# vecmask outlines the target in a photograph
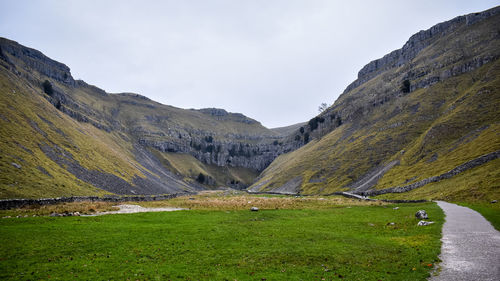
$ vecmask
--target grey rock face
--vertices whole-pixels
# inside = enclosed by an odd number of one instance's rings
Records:
[[[260,171],[269,165],[278,155],[295,149],[294,145],[283,144],[280,137],[270,131],[268,135],[256,135],[241,133],[230,133],[218,136],[208,130],[175,124],[171,128],[168,122],[169,116],[145,115],[144,119],[162,130],[158,132],[139,126],[125,127],[122,121],[116,119],[119,113],[119,106],[108,113],[99,111],[84,103],[80,102],[57,85],[54,81],[102,95],[104,97],[109,96],[106,92],[83,81],[74,81],[67,66],[51,59],[36,50],[28,48],[8,39],[0,38],[0,58],[14,70],[23,68],[30,73],[34,70],[49,78],[53,92],[42,95],[60,111],[80,122],[90,123],[96,127],[107,132],[115,131],[122,131],[130,134],[137,139],[140,144],[166,152],[188,153],[206,164],[212,164],[223,167],[228,166],[249,168]],[[230,113],[223,109],[211,108],[196,110],[212,121],[230,122],[233,127],[235,122],[247,125],[260,124],[256,121],[239,113]],[[142,107],[149,109],[155,109],[156,105],[148,102],[148,98],[133,93],[124,93],[116,95],[124,97],[118,103]],[[38,77],[25,77],[35,84],[41,84]],[[280,144],[274,146],[275,142]]]
[[[358,74],[358,79],[348,86],[344,93],[345,93],[369,80],[385,69],[401,66],[416,57],[419,52],[428,46],[433,43],[432,38],[439,36],[443,36],[455,30],[459,27],[465,25],[470,25],[490,17],[500,12],[500,8],[497,7],[480,13],[471,14],[464,16],[460,16],[448,21],[436,25],[427,30],[423,30],[410,37],[410,38],[401,49],[396,50],[379,59],[372,61],[361,69]]]
[[[27,67],[35,70],[48,77],[68,85],[75,85],[75,81],[71,75],[69,67],[63,64],[53,60],[47,57],[40,52],[34,49],[24,47],[13,41],[4,38],[0,38],[1,52],[5,52],[21,60]]]
[[[436,83],[458,75],[472,71],[491,61],[497,60],[500,56],[498,51],[484,46],[489,44],[478,44],[473,46],[474,51],[467,56],[447,56],[447,48],[442,48],[431,58],[415,60],[422,51],[446,36],[452,36],[456,31],[465,29],[469,25],[491,17],[500,13],[500,6],[484,12],[458,17],[446,22],[438,24],[427,30],[421,31],[412,36],[401,49],[396,50],[379,59],[373,61],[369,63],[359,71],[358,78],[347,87],[337,102],[319,116],[325,119],[325,123],[320,125],[319,130],[312,130],[311,137],[318,138],[337,128],[329,120],[329,115],[340,116],[342,123],[353,121],[370,113],[371,109],[397,98],[404,94],[409,94],[418,89],[428,87]],[[372,86],[365,88],[363,84],[382,74],[383,83],[378,84],[376,92]],[[409,93],[402,93],[395,85],[400,85],[405,79],[411,83]],[[460,48],[460,44],[469,43],[461,41],[450,41],[448,49]],[[468,40],[473,42],[483,40],[475,37],[475,33],[468,33]],[[487,40],[496,40],[496,36],[493,32],[483,36],[489,36]]]
[[[267,136],[255,137],[240,135],[224,136],[224,141],[208,138],[209,133],[198,132],[189,130],[187,135],[181,138],[166,137],[162,140],[148,138],[144,137],[139,138],[139,143],[145,146],[152,147],[164,152],[186,153],[190,154],[202,162],[208,164],[213,164],[221,167],[226,166],[250,168],[259,171],[264,169],[279,155],[295,149],[296,144],[292,143],[280,142],[278,137]],[[182,130],[171,129],[170,134],[175,136],[180,135]],[[136,134],[147,135],[147,132],[136,132]]]
[[[347,86],[340,98],[329,108],[313,119],[319,120],[319,123],[313,122],[303,126],[302,133],[298,131],[290,137],[295,137],[299,147],[313,139],[318,139],[331,132],[344,123],[351,122],[369,115],[372,109],[419,89],[428,87],[434,84],[455,76],[472,71],[490,62],[494,61],[500,57],[500,52],[491,48],[483,47],[489,44],[477,44],[472,47],[474,51],[466,56],[451,56],[447,54],[448,49],[460,48],[460,45],[483,40],[497,40],[497,35],[493,32],[483,35],[489,39],[482,39],[474,33],[468,33],[467,42],[452,39],[456,31],[467,32],[466,27],[492,17],[500,13],[500,6],[495,8],[482,12],[458,17],[436,25],[427,30],[420,31],[409,38],[402,48],[394,51],[377,60],[370,62],[359,71],[357,79]],[[446,36],[450,36],[449,47],[440,49],[429,58],[419,58],[420,53],[439,41]],[[409,92],[402,93],[398,86],[407,79],[410,83]],[[366,82],[371,81],[380,74],[382,78],[376,81],[377,85],[375,91],[373,84],[368,87],[363,87]]]
[[[255,124],[259,123],[259,122],[239,113],[230,113],[223,109],[215,108],[206,108],[197,110],[205,114],[216,117],[217,120],[227,120],[230,118],[234,121],[243,123],[248,124]]]
[[[428,219],[428,216],[425,210],[420,210],[416,212],[415,217],[419,219]]]

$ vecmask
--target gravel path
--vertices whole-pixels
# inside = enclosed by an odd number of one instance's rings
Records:
[[[431,281],[451,280],[455,281],[468,280],[496,281],[500,280],[500,232],[494,229],[492,225],[477,212],[468,208],[445,202],[437,201],[438,205],[442,208],[446,216],[446,220],[443,227],[442,248],[440,257],[442,261],[440,265],[441,271],[438,276],[434,276],[429,279]]]
[[[174,208],[170,207],[162,208],[147,208],[137,205],[121,204],[123,205],[116,205],[121,209],[117,211],[114,211],[102,212],[95,215],[117,214],[137,213],[144,212],[159,212],[172,211],[185,210],[187,209],[179,208]]]

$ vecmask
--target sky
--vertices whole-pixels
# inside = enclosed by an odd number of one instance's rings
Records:
[[[356,79],[358,71],[367,63],[403,46],[411,35],[457,16],[485,10],[500,5],[499,1],[475,0],[366,1],[304,0],[180,0],[174,1],[78,0],[0,0],[0,35],[42,52],[49,57],[68,65],[75,79],[81,79],[110,93],[133,92],[146,96],[158,102],[183,108],[223,108],[231,112],[239,112],[259,121],[269,129],[307,121],[318,114],[318,106],[323,102],[332,104],[348,85]]]

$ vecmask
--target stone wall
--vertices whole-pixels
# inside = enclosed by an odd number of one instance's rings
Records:
[[[151,196],[110,196],[106,197],[88,196],[61,197],[55,198],[31,199],[4,199],[0,200],[0,209],[3,210],[22,207],[26,206],[37,205],[50,205],[62,203],[81,202],[89,201],[90,202],[127,202],[131,201],[135,202],[152,201],[157,201],[170,199],[175,198],[181,195],[186,195],[191,193],[177,193],[175,194],[171,194]]]
[[[389,188],[380,190],[376,190],[362,191],[358,192],[354,191],[354,193],[359,194],[363,196],[374,196],[389,193],[400,193],[407,192],[433,182],[438,182],[444,179],[450,178],[463,172],[488,162],[496,159],[500,157],[500,150],[479,157],[475,159],[469,161],[449,171],[438,176],[433,176],[417,182],[407,185],[401,187],[399,186]]]

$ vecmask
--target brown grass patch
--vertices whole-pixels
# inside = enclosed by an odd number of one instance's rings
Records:
[[[120,209],[115,205],[124,204],[133,204],[151,208],[156,207],[174,207],[198,210],[244,210],[252,207],[256,207],[260,209],[324,209],[351,206],[362,206],[385,205],[386,203],[382,202],[364,201],[336,196],[313,196],[301,197],[270,195],[253,195],[238,191],[205,191],[195,195],[179,197],[167,200],[146,202],[81,202],[63,203],[52,205],[36,205],[8,210],[0,210],[0,217],[11,216],[46,216],[52,213],[56,213],[60,214],[78,212],[81,214],[94,214],[98,212],[113,211]]]
[[[253,195],[240,192],[214,191],[209,192],[203,192],[197,195],[191,196],[184,196],[168,200],[149,202],[131,202],[131,204],[137,204],[146,207],[176,207],[200,210],[240,210],[249,209],[252,207],[257,207],[260,209],[323,209],[339,207],[352,206],[384,205],[384,202],[377,202],[363,201],[354,199],[350,199],[338,196],[330,196],[320,197],[316,196],[300,197],[285,196],[265,195]]]

